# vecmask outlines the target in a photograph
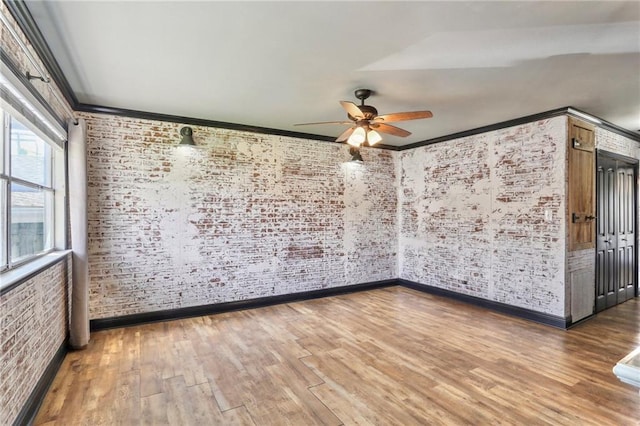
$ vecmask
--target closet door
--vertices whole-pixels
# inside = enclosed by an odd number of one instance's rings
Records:
[[[616,246],[617,241],[616,230],[615,200],[616,186],[616,161],[606,157],[598,156],[598,164],[596,170],[596,197],[597,213],[596,236],[596,313],[617,303],[616,258],[617,251]]]
[[[636,288],[636,276],[637,262],[635,229],[637,221],[636,196],[636,165],[629,162],[599,154],[596,171],[596,198],[597,212],[596,235],[596,313],[634,297]]]
[[[636,259],[635,245],[635,201],[634,168],[630,164],[618,161],[616,173],[617,194],[617,257],[617,303],[621,303],[633,297],[635,292],[635,282],[634,275]]]

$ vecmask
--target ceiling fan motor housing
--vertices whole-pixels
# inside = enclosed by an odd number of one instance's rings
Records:
[[[376,108],[372,106],[368,105],[359,105],[358,107],[361,111],[363,115],[365,120],[370,120],[377,116],[378,112]],[[347,114],[349,119],[353,121],[358,121],[359,119],[355,117],[354,118],[351,114]]]

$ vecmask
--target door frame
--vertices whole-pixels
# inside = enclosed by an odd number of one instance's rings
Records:
[[[638,243],[640,239],[640,234],[638,231],[638,226],[640,222],[640,214],[638,211],[639,203],[638,198],[639,192],[639,186],[638,177],[640,160],[620,154],[600,149],[596,149],[596,156],[595,167],[596,173],[602,156],[612,160],[622,161],[628,164],[633,168],[634,178],[634,202],[635,224],[635,250],[634,269],[633,273],[634,279],[634,297],[638,297],[640,294],[639,284],[640,278],[638,275],[638,261],[639,257],[638,252]],[[595,282],[594,289],[597,298],[597,282]],[[594,256],[597,256],[597,244],[594,248]],[[595,205],[596,212],[599,211],[599,204]],[[597,266],[597,259],[596,257],[594,266]],[[596,307],[594,298],[594,314]],[[597,273],[594,278],[597,280]],[[598,189],[596,185],[596,194]]]

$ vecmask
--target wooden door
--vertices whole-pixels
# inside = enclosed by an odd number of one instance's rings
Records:
[[[596,313],[616,304],[616,282],[615,278],[616,266],[616,250],[615,245],[617,240],[616,236],[614,194],[615,196],[615,160],[605,157],[598,156],[598,163],[596,171],[597,214],[596,235]]]
[[[595,136],[593,126],[574,119],[569,119],[568,183],[568,208],[570,213],[569,230],[569,251],[591,249],[595,248],[594,215],[594,178],[595,156]]]
[[[634,169],[632,165],[618,160],[616,173],[617,219],[617,259],[618,263],[617,272],[617,303],[621,303],[635,296],[635,264],[636,260],[635,245],[635,186]]]
[[[635,173],[636,166],[631,163],[604,155],[599,153],[597,162],[596,175],[596,202],[597,206],[596,241],[596,313],[634,297],[636,290],[636,252],[635,229],[637,220]]]

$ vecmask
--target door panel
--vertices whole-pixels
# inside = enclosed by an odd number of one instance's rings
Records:
[[[596,193],[598,212],[596,228],[597,232],[596,239],[596,255],[599,260],[596,264],[596,276],[599,281],[596,286],[596,312],[600,311],[617,303],[616,260],[616,232],[614,208],[615,182],[615,160],[599,156],[596,172],[597,189]]]
[[[635,269],[635,239],[634,224],[635,218],[633,214],[635,209],[634,170],[630,165],[620,162],[618,162],[617,178],[620,182],[618,196],[620,209],[623,213],[620,216],[621,223],[618,228],[618,247],[624,252],[621,278],[619,282],[618,295],[618,303],[623,302],[633,297],[635,292],[633,273]]]

